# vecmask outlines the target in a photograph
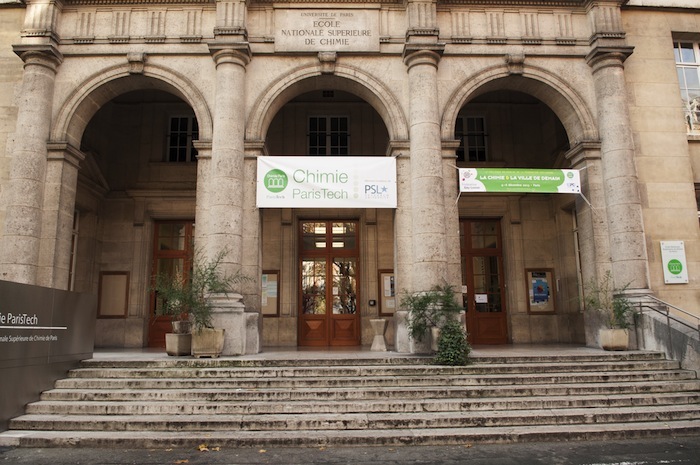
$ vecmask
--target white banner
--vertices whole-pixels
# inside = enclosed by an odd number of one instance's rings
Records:
[[[257,173],[257,196],[256,204],[258,208],[397,208],[396,182],[396,161],[394,157],[288,156],[258,156]]]

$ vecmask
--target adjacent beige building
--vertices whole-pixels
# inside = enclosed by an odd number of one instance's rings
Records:
[[[149,279],[159,270],[188,271],[193,249],[207,257],[226,249],[225,269],[253,277],[237,294],[220,299],[218,319],[229,331],[229,353],[255,352],[278,346],[356,346],[373,342],[371,318],[389,319],[388,339],[397,351],[415,350],[402,329],[401,295],[449,283],[463,296],[468,331],[473,344],[578,343],[596,346],[599,321],[584,312],[580,301],[586,283],[611,273],[617,285],[636,295],[652,295],[700,317],[699,224],[695,190],[700,174],[700,7],[691,0],[424,0],[356,2],[201,0],[32,0],[0,4],[0,279],[98,294],[97,347],[160,346],[167,324],[155,315]],[[307,202],[294,206],[260,206],[258,158],[281,156],[317,159],[318,177],[330,174],[331,157],[385,157],[395,159],[396,203],[391,207]],[[459,192],[458,168],[573,169],[580,173],[582,194]],[[681,282],[666,283],[661,243],[682,241],[684,254]]]

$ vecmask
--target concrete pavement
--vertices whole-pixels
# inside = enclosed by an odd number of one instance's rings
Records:
[[[205,464],[248,465],[318,465],[322,464],[395,465],[417,464],[446,465],[468,464],[482,465],[700,465],[700,436],[660,439],[594,442],[560,442],[501,444],[467,444],[460,446],[413,446],[391,447],[231,449],[200,451],[196,449],[175,449],[153,450],[61,448],[57,449],[0,448],[0,465],[125,465],[129,464],[150,465],[179,464],[196,465]]]

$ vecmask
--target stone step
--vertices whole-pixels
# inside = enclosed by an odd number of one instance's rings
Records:
[[[536,363],[523,364],[505,363],[494,365],[480,363],[462,367],[446,367],[427,365],[363,366],[299,367],[240,368],[230,367],[188,367],[88,368],[75,369],[68,373],[71,378],[173,378],[274,378],[364,377],[457,375],[542,373],[575,372],[647,371],[652,370],[676,370],[680,368],[678,361],[662,360],[616,362],[604,361],[582,364],[578,362]]]
[[[23,430],[84,431],[190,431],[194,432],[213,431],[254,431],[388,429],[440,428],[499,426],[594,424],[628,422],[696,420],[700,422],[700,405],[664,405],[626,408],[600,408],[474,412],[387,413],[373,414],[310,414],[306,415],[288,414],[222,415],[45,415],[26,414],[10,421],[10,428]]]
[[[354,357],[344,357],[341,353],[332,358],[296,358],[292,357],[276,358],[272,352],[264,352],[259,359],[243,358],[229,358],[201,359],[182,357],[157,360],[112,360],[92,359],[81,362],[82,368],[216,368],[245,367],[249,368],[262,367],[295,367],[366,366],[425,365],[437,367],[429,364],[433,358],[428,356],[406,355],[395,356],[390,354],[370,356],[361,354]],[[501,364],[560,363],[580,363],[605,362],[666,360],[664,354],[660,352],[634,351],[594,354],[586,353],[582,354],[510,355],[495,356],[483,355],[474,355],[471,360],[475,364],[497,365]]]
[[[289,378],[285,377],[271,378],[114,378],[69,378],[57,381],[56,388],[85,389],[135,389],[196,389],[259,388],[320,389],[333,387],[356,388],[371,388],[397,386],[433,386],[438,385],[461,386],[532,384],[553,383],[635,382],[667,381],[694,379],[694,372],[679,370],[653,370],[653,371],[549,373],[545,374],[533,373],[481,375],[458,375],[436,374],[429,376],[399,377],[365,377],[361,376]]]
[[[43,393],[40,399],[48,401],[74,401],[78,400],[91,401],[166,401],[173,402],[210,401],[215,402],[238,401],[250,402],[263,400],[270,401],[336,401],[340,400],[361,401],[390,399],[455,398],[471,398],[529,396],[555,396],[601,394],[652,394],[668,392],[700,391],[700,380],[691,379],[676,381],[645,382],[573,383],[522,385],[476,386],[424,386],[419,388],[414,386],[404,387],[400,386],[365,390],[361,389],[329,388],[320,390],[256,389],[246,389],[235,386],[226,389],[214,388],[151,389],[108,387],[101,389],[54,389]]]
[[[360,413],[443,412],[451,412],[548,409],[622,407],[635,407],[700,403],[700,392],[671,392],[652,395],[646,394],[537,396],[533,397],[500,397],[469,399],[425,398],[420,400],[404,399],[353,401],[299,401],[295,402],[223,401],[190,400],[175,402],[171,400],[161,401],[145,401],[142,397],[132,401],[42,401],[28,404],[26,414],[83,415],[182,415],[290,414],[333,413],[337,414]]]
[[[176,359],[85,362],[51,390],[43,393],[39,402],[28,405],[26,414],[10,421],[11,430],[0,434],[0,445],[45,447],[74,445],[98,447],[195,447],[202,443],[225,447],[244,447],[405,444],[461,444],[472,441],[499,441],[605,439],[700,433],[700,382],[694,372],[681,370],[678,363],[663,360],[662,354],[637,352],[609,353],[560,356],[475,357],[475,363],[466,367],[440,367],[427,364],[426,358],[390,356],[384,358],[359,354],[361,358],[291,359]]]
[[[169,432],[61,431],[10,431],[0,434],[0,446],[9,447],[103,447],[118,448],[122,447],[141,448],[195,448],[202,444],[227,449],[246,447],[295,447],[358,446],[443,445],[462,445],[481,442],[500,443],[550,441],[635,439],[676,435],[700,435],[700,422],[696,420],[682,421],[569,425],[446,428],[438,429],[366,430],[305,431],[303,435],[295,431],[278,431],[273,435],[266,431]]]

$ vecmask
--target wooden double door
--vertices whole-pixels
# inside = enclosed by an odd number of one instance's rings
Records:
[[[192,221],[164,221],[155,223],[152,271],[152,276],[160,274],[167,274],[180,277],[184,281],[189,278],[192,267],[192,259],[194,247],[194,234],[195,226]],[[165,334],[172,332],[171,316],[161,316],[157,310],[162,303],[155,292],[150,292],[150,314],[148,336],[148,347],[165,347]]]
[[[354,221],[316,221],[300,221],[299,266],[299,300],[298,345],[303,346],[360,346],[360,317],[358,293],[359,245],[358,223]]]
[[[507,318],[504,280],[500,223],[498,220],[484,219],[462,219],[460,223],[460,228],[463,295],[469,341],[473,344],[508,344]]]

